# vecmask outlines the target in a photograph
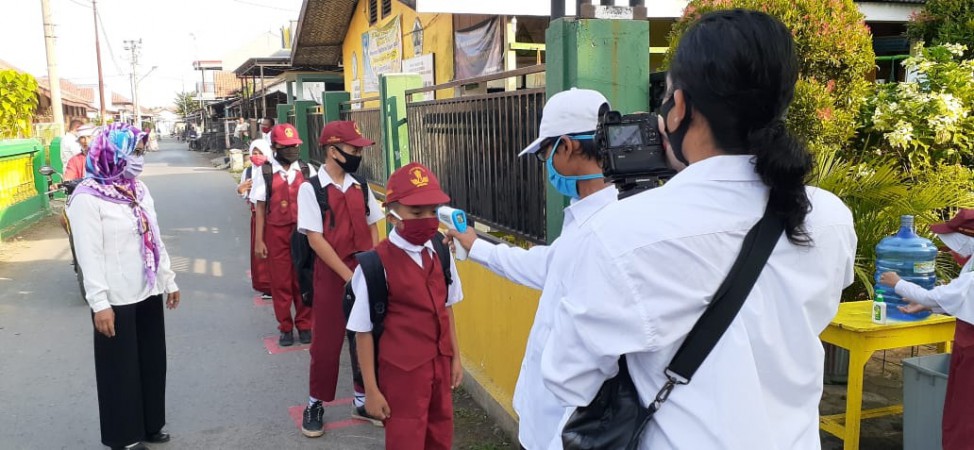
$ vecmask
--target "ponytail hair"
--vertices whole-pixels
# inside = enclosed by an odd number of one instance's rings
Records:
[[[762,12],[739,9],[710,12],[697,20],[681,38],[673,58],[669,74],[672,88],[685,90],[692,100],[692,105],[707,121],[716,144],[725,152],[731,154],[753,155],[757,174],[770,189],[769,210],[784,222],[786,235],[794,245],[810,245],[812,241],[805,227],[805,220],[811,209],[811,203],[804,186],[813,169],[813,160],[805,145],[788,130],[783,118],[793,98],[799,67],[792,34],[780,20]]]

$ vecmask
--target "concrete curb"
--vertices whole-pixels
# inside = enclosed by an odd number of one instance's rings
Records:
[[[499,428],[504,431],[512,443],[511,449],[520,449],[518,437],[518,422],[490,393],[488,389],[481,385],[477,375],[473,373],[468,369],[464,367],[464,378],[462,384],[463,389],[470,394],[471,398],[483,409],[491,419],[495,421]]]

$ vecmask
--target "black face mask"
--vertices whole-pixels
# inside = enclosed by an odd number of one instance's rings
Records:
[[[685,115],[677,129],[672,131],[668,129],[668,124],[666,119],[669,113],[676,104],[673,95],[661,106],[660,110],[664,123],[664,128],[666,132],[668,141],[676,159],[685,165],[690,165],[684,154],[682,145],[692,119],[692,108],[689,96],[684,90]]]
[[[286,147],[277,149],[276,158],[280,161],[285,163],[290,164],[297,160],[299,157],[300,151],[300,147],[294,146],[296,147]]]
[[[345,160],[344,162],[339,162],[336,158],[335,162],[347,173],[353,173],[357,171],[362,161],[362,156],[357,156],[349,154],[343,151],[339,147],[335,147],[336,151],[337,151],[343,156]]]

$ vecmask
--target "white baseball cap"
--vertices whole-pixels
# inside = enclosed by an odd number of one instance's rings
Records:
[[[593,90],[572,88],[572,89],[555,94],[546,102],[539,128],[538,138],[519,153],[518,157],[539,152],[543,141],[549,138],[592,131],[597,129],[600,111],[603,105],[608,105],[608,100],[600,93]]]
[[[96,133],[97,129],[94,125],[84,125],[78,128],[77,133],[78,137],[91,137]]]

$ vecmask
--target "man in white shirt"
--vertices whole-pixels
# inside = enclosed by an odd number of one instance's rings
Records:
[[[270,135],[271,131],[275,125],[275,120],[270,117],[266,117],[262,119],[260,127],[262,137],[260,138],[270,141]]]
[[[539,129],[539,138],[521,152],[520,156],[535,155],[548,166],[549,177],[565,181],[556,183],[568,191],[574,186],[574,192],[563,193],[571,198],[572,204],[564,210],[564,222],[560,236],[549,246],[539,245],[527,250],[517,247],[493,244],[478,237],[471,227],[463,235],[451,230],[451,236],[458,238],[472,260],[487,267],[497,274],[517,283],[542,291],[514,392],[513,405],[519,416],[519,442],[526,449],[562,448],[557,426],[567,410],[544,385],[541,373],[541,355],[547,343],[557,303],[563,295],[564,277],[568,275],[568,269],[580,255],[576,252],[578,229],[602,209],[617,200],[618,191],[602,177],[602,171],[593,136],[598,125],[600,112],[608,109],[608,101],[596,90],[572,89],[552,96],[545,105]]]
[[[792,36],[779,20],[759,12],[736,10],[705,14],[682,38],[669,73],[667,98],[661,109],[660,128],[666,132],[668,157],[688,166],[663,186],[608,206],[586,224],[578,235],[577,264],[565,274],[565,293],[557,307],[548,346],[542,356],[542,372],[547,386],[566,406],[588,406],[604,382],[618,373],[618,360],[623,354],[643,405],[649,405],[667,380],[664,371],[714,295],[740,252],[744,236],[768,209],[785,222],[785,231],[737,316],[688,385],[678,385],[643,432],[640,449],[820,449],[818,406],[822,391],[824,350],[818,336],[835,315],[843,288],[853,282],[856,239],[850,210],[830,192],[802,185],[812,169],[812,155],[787,132],[782,119],[793,97],[798,68]]]
[[[81,119],[72,119],[69,124],[68,131],[62,136],[61,143],[61,157],[62,167],[66,168],[68,161],[74,156],[82,152],[82,148],[78,140],[79,138],[78,130],[85,124]]]

